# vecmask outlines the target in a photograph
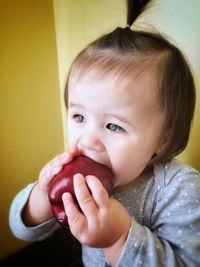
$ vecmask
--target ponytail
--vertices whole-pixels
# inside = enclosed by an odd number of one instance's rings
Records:
[[[126,27],[130,28],[141,13],[143,13],[147,6],[147,4],[151,1],[149,0],[127,0],[127,23]]]

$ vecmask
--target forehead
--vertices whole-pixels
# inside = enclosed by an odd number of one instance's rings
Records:
[[[118,72],[120,73],[102,71],[97,69],[93,69],[85,73],[78,78],[73,78],[76,76],[72,76],[69,80],[68,88],[69,98],[79,98],[83,100],[84,96],[88,98],[92,101],[104,100],[104,102],[109,102],[116,106],[121,104],[126,105],[139,105],[142,107],[150,108],[154,106],[159,104],[158,91],[157,72],[156,68],[151,67],[143,69],[135,68],[134,70],[125,72]]]

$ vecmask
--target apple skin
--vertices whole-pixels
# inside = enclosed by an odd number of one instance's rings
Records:
[[[73,197],[75,202],[78,204],[76,198],[74,190],[73,182],[73,178],[76,173],[81,173],[83,176],[92,175],[96,176],[100,180],[110,196],[112,192],[114,187],[114,177],[112,171],[108,167],[97,162],[85,156],[81,155],[82,156],[76,156],[72,161],[67,164],[63,166],[63,168],[53,179],[50,185],[48,193],[49,198],[52,208],[53,213],[58,223],[62,226],[66,226],[68,225],[67,221],[67,217],[65,212],[62,200],[62,196],[64,192],[70,192]]]

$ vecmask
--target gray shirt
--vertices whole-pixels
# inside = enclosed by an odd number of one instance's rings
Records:
[[[194,169],[175,160],[170,162],[154,166],[154,174],[150,179],[136,186],[132,186],[122,192],[113,194],[113,197],[122,203],[132,217],[132,223],[126,243],[117,264],[117,267],[176,267],[180,266],[195,267],[200,266],[200,174]],[[11,205],[9,221],[12,232],[17,237],[24,240],[43,240],[52,234],[58,226],[54,218],[42,224],[35,227],[27,227],[23,222],[21,216],[23,208],[35,183],[29,185],[16,195]],[[84,267],[103,267],[108,266],[102,249],[82,247]]]

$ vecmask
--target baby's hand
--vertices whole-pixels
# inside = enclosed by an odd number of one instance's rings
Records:
[[[74,236],[84,245],[92,247],[98,247],[103,248],[108,247],[112,245],[116,242],[123,236],[125,242],[131,224],[131,220],[129,215],[125,208],[117,201],[111,198],[109,198],[108,194],[99,180],[94,176],[86,176],[85,178],[80,174],[76,174],[74,177],[74,186],[76,197],[82,211],[82,213],[74,202],[72,196],[68,193],[63,193],[63,202],[68,219],[68,223],[71,231]]]
[[[52,211],[51,205],[49,201],[48,194],[48,189],[51,182],[51,181],[58,172],[62,169],[63,165],[69,162],[73,159],[74,155],[77,154],[77,151],[74,151],[70,152],[65,152],[60,155],[56,156],[53,160],[46,164],[44,168],[41,171],[39,177],[38,182],[34,187],[30,195],[23,211],[22,218],[25,224],[29,226],[34,226],[42,223],[46,221],[52,217],[53,216]]]
[[[45,165],[41,171],[39,175],[38,184],[39,189],[44,196],[49,202],[48,194],[49,186],[51,182],[55,175],[59,173],[62,170],[63,166],[71,161],[76,154],[77,156],[77,151],[73,150],[75,151],[67,152],[65,152],[57,156]]]

